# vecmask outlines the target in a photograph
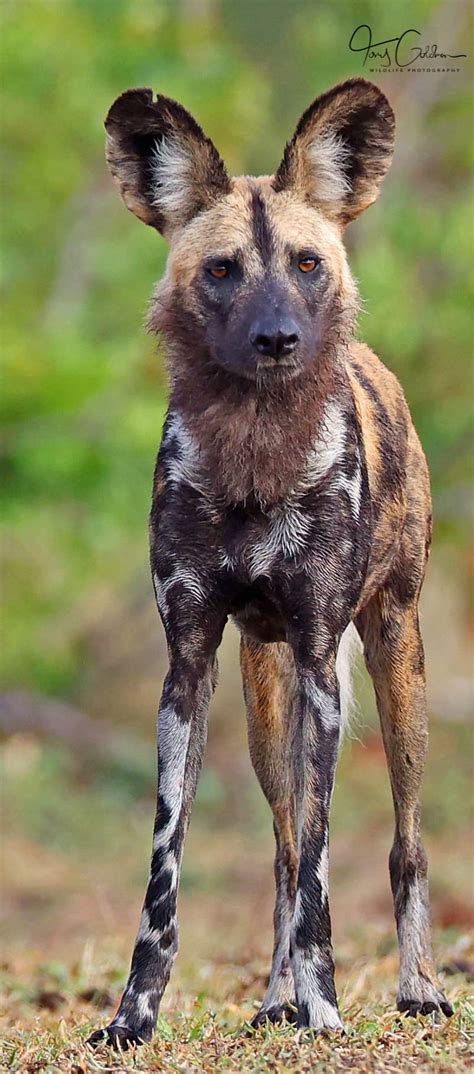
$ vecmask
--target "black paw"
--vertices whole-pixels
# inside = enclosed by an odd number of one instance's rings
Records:
[[[103,1045],[110,1047],[118,1051],[127,1051],[131,1048],[136,1047],[146,1042],[145,1038],[126,1026],[112,1024],[93,1033],[86,1043],[93,1048]]]
[[[297,1008],[288,1003],[284,1004],[275,1005],[267,1009],[261,1008],[253,1018],[251,1024],[252,1028],[256,1029],[267,1022],[274,1024],[281,1023],[284,1019],[288,1023],[295,1024],[297,1020]]]
[[[447,1018],[451,1017],[454,1013],[452,1006],[443,996],[437,1001],[421,1001],[408,999],[406,1000],[402,999],[397,1002],[397,1007],[400,1012],[406,1014],[411,1017],[415,1017],[420,1014],[423,1015],[429,1015],[440,1010]]]

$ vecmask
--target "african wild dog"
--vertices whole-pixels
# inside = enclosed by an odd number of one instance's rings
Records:
[[[216,653],[228,615],[238,624],[251,758],[273,813],[276,839],[275,943],[269,985],[254,1024],[296,1016],[299,1027],[341,1028],[335,989],[328,895],[328,819],[342,721],[343,663],[348,629],[360,635],[376,693],[395,806],[395,834],[390,869],[400,949],[400,1011],[453,1013],[437,982],[431,949],[426,859],[420,839],[420,790],[427,740],[424,663],[417,608],[430,541],[430,494],[426,463],[399,384],[367,347],[353,339],[358,296],[342,243],[343,228],[375,200],[392,155],[395,116],[379,88],[355,78],[323,94],[304,112],[274,177],[230,179],[213,144],[180,104],[145,89],[126,91],[113,105],[106,120],[108,164],[128,209],[167,237],[171,248],[166,273],[153,299],[149,326],[166,341],[171,383],[170,404],[156,467],[151,518],[151,562],[157,602],[169,646],[170,667],[165,681],[158,719],[159,783],[151,872],[128,982],[113,1024],[90,1039],[124,1045],[150,1040],[177,947],[176,901],[183,846],[206,740],[206,714],[216,679]]]

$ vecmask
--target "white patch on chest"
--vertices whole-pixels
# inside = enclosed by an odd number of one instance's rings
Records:
[[[322,423],[322,430],[318,439],[313,445],[308,455],[306,470],[303,478],[299,486],[299,491],[306,491],[321,481],[331,469],[343,463],[346,446],[346,423],[344,415],[337,401],[330,401],[326,407]],[[334,492],[340,490],[345,491],[350,501],[353,516],[356,521],[360,513],[362,478],[359,458],[358,463],[354,476],[349,478],[343,472],[336,470],[328,491]]]
[[[338,403],[331,400],[326,406],[321,426],[321,432],[308,453],[306,469],[298,488],[299,491],[305,491],[320,482],[332,468],[342,460],[344,454],[346,437],[346,424],[344,416]]]
[[[260,575],[268,575],[277,560],[291,560],[295,555],[304,552],[311,525],[311,518],[305,515],[300,509],[289,502],[285,502],[272,510],[268,517],[268,523],[262,536],[255,542],[245,549],[245,558],[252,581]]]
[[[309,551],[308,540],[312,525],[311,513],[301,507],[300,497],[318,484],[333,470],[333,475],[326,491],[333,495],[342,489],[349,498],[354,519],[359,517],[361,494],[361,473],[359,465],[353,477],[349,478],[337,467],[342,465],[346,449],[346,419],[338,402],[332,400],[327,404],[323,418],[320,434],[308,453],[305,471],[292,495],[282,504],[275,507],[267,514],[260,533],[235,551],[224,548],[221,553],[221,565],[230,570],[235,569],[239,562],[247,567],[250,579],[254,580],[259,576],[268,576],[277,563],[283,564]]]
[[[165,446],[173,439],[177,442],[178,452],[165,460],[165,471],[168,482],[178,484],[183,483],[189,485],[202,495],[209,495],[209,489],[199,466],[199,447],[194,438],[187,428],[179,414],[173,414],[170,418],[164,439]]]

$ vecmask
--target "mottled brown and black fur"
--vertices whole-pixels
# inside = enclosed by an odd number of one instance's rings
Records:
[[[383,93],[363,79],[352,79],[318,98],[302,117],[274,177],[230,179],[214,146],[181,106],[148,90],[131,90],[116,100],[107,118],[107,160],[126,204],[140,219],[164,233],[170,244],[168,266],[152,302],[149,325],[166,343],[170,380],[170,403],[156,468],[150,526],[152,575],[170,656],[158,718],[159,780],[151,872],[127,986],[113,1023],[90,1039],[124,1046],[150,1039],[178,943],[176,907],[183,846],[205,746],[208,707],[216,679],[216,654],[227,618],[231,615],[241,631],[241,660],[251,759],[273,813],[276,844],[275,940],[269,985],[254,1024],[286,1018],[323,1032],[342,1028],[335,990],[328,889],[329,813],[347,691],[347,642],[358,633],[376,692],[395,808],[395,832],[390,869],[400,949],[399,1009],[413,1013],[452,1012],[437,982],[431,949],[426,859],[420,839],[420,793],[427,739],[424,663],[417,608],[431,536],[430,488],[426,464],[399,382],[354,335],[358,298],[341,239],[344,227],[374,201],[392,155],[395,117]]]

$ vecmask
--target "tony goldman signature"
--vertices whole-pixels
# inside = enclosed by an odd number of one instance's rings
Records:
[[[449,61],[466,58],[466,53],[450,54],[439,50],[437,44],[430,44],[423,46],[420,41],[421,33],[415,29],[407,29],[400,36],[374,42],[371,27],[366,24],[361,24],[354,31],[349,42],[349,47],[351,51],[360,53],[363,57],[363,67],[369,62],[377,65],[379,70],[402,69],[421,63],[438,63],[438,66],[429,68],[438,71],[441,60],[444,67],[453,70],[449,65]]]

